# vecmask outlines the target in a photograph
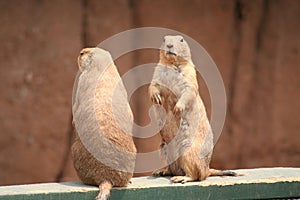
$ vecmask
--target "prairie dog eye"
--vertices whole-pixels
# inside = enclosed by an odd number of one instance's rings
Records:
[[[165,37],[163,40],[164,44],[165,42]]]
[[[83,54],[84,56],[84,52],[80,52],[81,57]]]
[[[183,37],[180,41],[181,42],[183,42],[184,41]]]

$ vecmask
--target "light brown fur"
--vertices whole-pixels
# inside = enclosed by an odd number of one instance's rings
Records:
[[[80,179],[86,184],[99,186],[100,191],[96,199],[100,200],[108,198],[112,186],[126,186],[130,181],[134,167],[136,149],[131,135],[131,130],[133,122],[133,116],[128,103],[126,91],[120,77],[109,53],[99,48],[84,48],[81,52],[78,58],[79,74],[76,79],[73,91],[73,121],[76,131],[76,137],[72,147],[72,154],[74,166]],[[111,163],[115,163],[121,169],[117,169],[113,166],[107,166]],[[116,108],[112,107],[115,102]]]
[[[213,135],[206,113],[204,105],[199,94],[195,68],[191,58],[190,50],[188,45],[182,36],[165,36],[160,52],[160,59],[158,65],[155,70],[152,81],[149,87],[149,95],[153,103],[158,104],[163,106],[166,112],[166,121],[160,132],[162,139],[162,153],[166,160],[168,167],[153,172],[154,176],[168,175],[175,176],[170,179],[174,182],[184,182],[200,180],[205,180],[208,176],[219,175],[235,175],[235,173],[227,171],[213,170],[209,168],[213,147]],[[158,119],[161,113],[157,113]]]

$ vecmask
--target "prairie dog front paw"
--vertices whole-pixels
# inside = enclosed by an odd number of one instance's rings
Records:
[[[185,109],[185,105],[179,101],[178,101],[174,107],[173,113],[178,116],[180,116],[183,112]]]
[[[150,90],[149,88],[149,95],[150,97],[152,102],[159,105],[162,105],[162,98],[159,90],[155,88],[151,88]]]

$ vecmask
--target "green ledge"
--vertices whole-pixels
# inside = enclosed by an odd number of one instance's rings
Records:
[[[132,183],[128,187],[120,188],[112,188],[110,200],[131,199],[141,199],[145,200],[160,199],[164,200],[173,199],[226,199],[259,199],[300,198],[300,168],[261,168],[259,169],[247,169],[236,170],[234,171],[245,176],[231,177],[209,177],[206,181],[187,183],[183,184],[179,183],[171,183],[169,177],[141,177],[132,179]],[[94,199],[98,192],[98,187],[84,185],[80,183],[69,182],[63,183],[48,183],[24,185],[6,186],[0,187],[0,199],[15,200],[27,200],[48,199],[46,200],[62,199],[66,200],[71,199],[80,199],[85,200]]]

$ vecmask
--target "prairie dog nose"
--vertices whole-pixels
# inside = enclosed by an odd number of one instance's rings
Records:
[[[168,48],[172,48],[174,46],[172,44],[168,44],[167,46]]]

